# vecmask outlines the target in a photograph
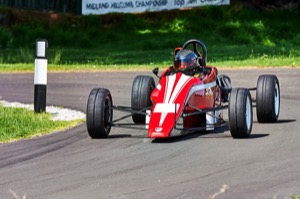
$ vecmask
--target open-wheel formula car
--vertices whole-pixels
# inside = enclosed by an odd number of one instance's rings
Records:
[[[188,41],[181,47],[174,50],[174,61],[173,65],[164,70],[160,76],[157,67],[152,72],[160,79],[156,85],[153,77],[138,75],[133,81],[131,97],[131,106],[117,106],[113,105],[111,93],[107,88],[93,88],[88,98],[86,114],[86,122],[89,135],[93,138],[104,138],[108,136],[112,127],[120,127],[138,129],[148,129],[148,138],[166,138],[199,131],[211,131],[218,127],[228,125],[233,138],[246,138],[250,136],[252,130],[253,116],[253,107],[256,107],[257,119],[259,123],[269,123],[276,122],[279,116],[280,104],[280,90],[278,78],[274,75],[262,75],[258,78],[256,88],[232,88],[230,78],[225,75],[219,75],[216,67],[206,65],[207,55],[206,45],[200,40],[193,39]],[[118,118],[113,118],[113,111],[123,111],[125,115]],[[123,119],[132,117],[133,123],[120,123]],[[228,109],[228,117],[227,122],[223,117],[223,110]],[[256,99],[251,98],[250,91],[256,91]]]

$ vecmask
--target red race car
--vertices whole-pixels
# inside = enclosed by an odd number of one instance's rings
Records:
[[[159,79],[157,86],[152,76],[137,76],[133,81],[131,97],[131,106],[114,106],[112,102],[112,97],[110,91],[104,88],[94,88],[90,93],[88,100],[86,114],[86,122],[89,135],[93,138],[104,138],[108,136],[112,127],[119,127],[139,129],[148,129],[148,138],[166,138],[199,131],[211,131],[218,127],[228,125],[233,138],[246,138],[250,136],[252,129],[253,116],[252,107],[256,107],[258,122],[265,123],[276,122],[279,116],[280,104],[280,91],[278,78],[274,75],[263,75],[259,76],[256,88],[232,88],[230,78],[225,75],[219,75],[217,68],[206,65],[207,50],[205,44],[199,40],[194,39],[187,41],[182,47],[174,49],[174,64],[162,72],[159,77],[158,67],[152,71]],[[113,109],[127,113],[122,117],[113,119]],[[120,123],[120,121],[131,116],[134,123]],[[223,110],[228,109],[228,121],[223,119]],[[251,98],[250,90],[256,91],[256,99]],[[200,46],[200,53],[198,49]]]

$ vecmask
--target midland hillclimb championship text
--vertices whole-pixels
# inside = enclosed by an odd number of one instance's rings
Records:
[[[164,10],[168,10],[184,8],[197,7],[207,5],[221,5],[230,4],[229,0],[126,0],[122,1],[118,0],[117,1],[97,0],[87,0],[82,3],[82,14],[103,14],[117,12],[122,12],[127,13],[157,11]]]

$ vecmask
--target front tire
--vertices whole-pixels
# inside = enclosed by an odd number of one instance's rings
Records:
[[[155,83],[153,78],[149,76],[144,76],[140,75],[136,77],[135,78],[133,82],[131,97],[131,106],[134,110],[139,111],[146,108],[151,106],[152,104],[150,97],[151,94],[155,87]],[[133,114],[132,117],[134,123],[139,124],[144,124],[146,119],[146,115],[140,114]],[[144,113],[147,110],[143,110]]]
[[[230,93],[228,112],[229,124],[231,134],[233,138],[246,138],[250,136],[252,130],[253,116],[252,107],[252,103],[250,93],[248,89],[238,88],[237,89],[233,89]]]
[[[276,122],[279,116],[280,106],[280,90],[278,78],[274,75],[260,75],[257,82],[256,102],[257,120],[261,123],[267,123]]]
[[[109,89],[98,88],[94,88],[90,93],[87,104],[86,115],[86,119],[87,129],[89,134],[91,138],[103,138],[107,137],[110,132],[111,128],[111,124],[113,115],[112,104],[113,106],[112,99]]]

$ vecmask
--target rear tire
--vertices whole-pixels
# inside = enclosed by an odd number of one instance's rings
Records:
[[[256,104],[257,118],[258,122],[263,123],[267,123],[276,122],[279,116],[280,108],[280,90],[278,78],[274,75],[260,75],[257,82],[256,100]]]
[[[133,81],[131,97],[131,107],[135,110],[139,111],[140,110],[148,107],[152,105],[151,101],[150,96],[155,87],[155,83],[153,78],[149,76],[140,76],[142,75],[135,77],[134,81]],[[132,117],[134,123],[139,124],[144,124],[146,120],[146,115],[140,114],[133,114]],[[146,113],[146,110],[142,111]]]
[[[112,104],[113,106],[112,99],[109,89],[98,88],[94,88],[90,93],[87,104],[86,115],[86,119],[87,129],[89,134],[91,138],[103,138],[107,137],[110,132],[111,128],[111,124],[113,115]]]
[[[229,101],[228,114],[230,131],[233,138],[246,138],[250,136],[252,130],[253,116],[252,107],[252,103],[250,93],[248,89],[238,88],[237,89],[233,89],[230,93]]]

